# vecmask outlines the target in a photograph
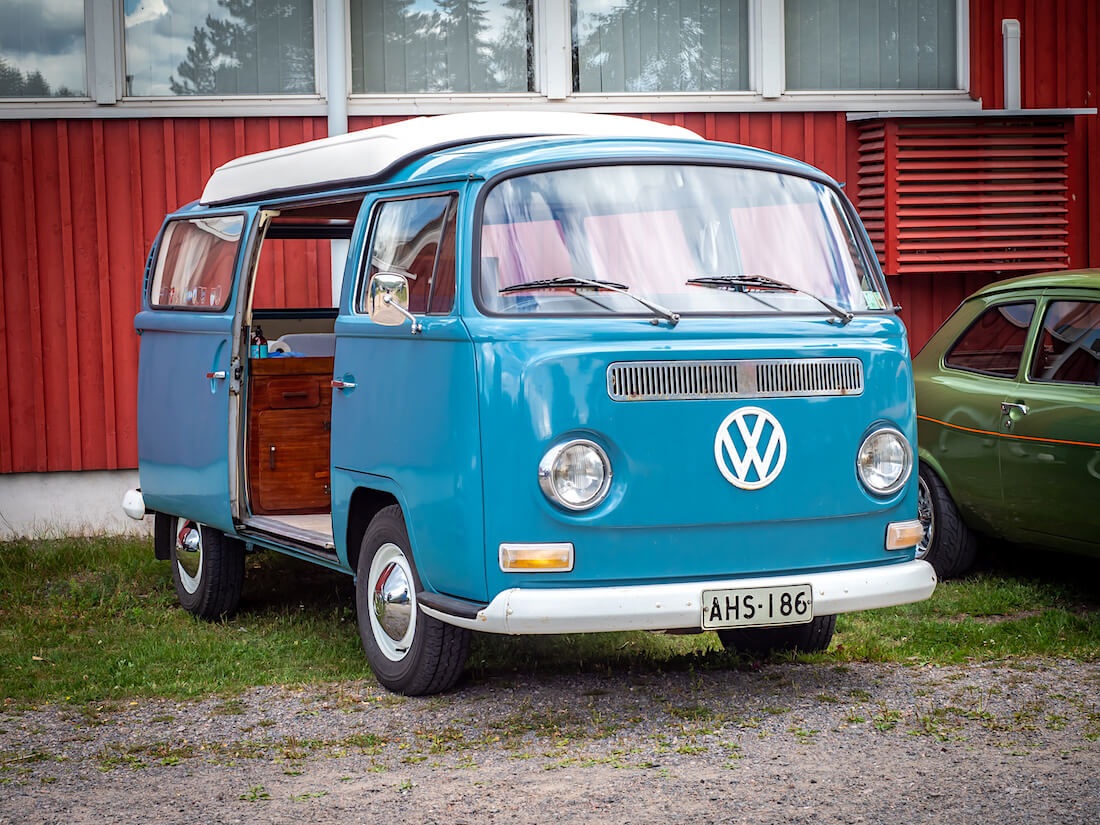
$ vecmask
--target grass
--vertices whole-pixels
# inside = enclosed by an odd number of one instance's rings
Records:
[[[358,640],[351,578],[271,553],[249,557],[242,609],[229,621],[209,623],[196,620],[177,606],[167,563],[154,561],[147,539],[106,538],[0,542],[0,701],[25,704],[52,701],[87,703],[153,696],[179,698],[216,694],[226,697],[214,712],[232,715],[244,710],[233,694],[256,684],[302,684],[371,678]],[[1007,558],[963,580],[941,584],[932,600],[914,605],[841,616],[831,651],[801,658],[841,666],[847,661],[952,663],[1022,657],[1062,657],[1091,661],[1100,660],[1100,613],[1095,586],[1097,566],[1093,561],[1020,555]],[[535,637],[475,636],[467,672],[470,679],[508,679],[510,675],[587,671],[644,684],[646,674],[664,670],[698,671],[750,665],[722,649],[714,633],[689,636],[642,633]],[[570,720],[545,719],[540,723],[567,724]]]

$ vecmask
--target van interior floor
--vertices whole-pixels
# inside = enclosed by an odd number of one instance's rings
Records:
[[[300,543],[314,546],[329,552],[334,550],[331,513],[320,513],[284,515],[253,515],[245,523],[251,529],[289,539]]]

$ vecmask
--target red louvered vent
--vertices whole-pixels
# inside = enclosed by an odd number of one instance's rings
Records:
[[[1067,188],[1068,120],[1055,118],[981,118],[973,119],[923,120],[910,119],[865,121],[859,128],[858,207],[884,271],[890,274],[979,273],[1019,274],[1066,267],[1069,261]]]

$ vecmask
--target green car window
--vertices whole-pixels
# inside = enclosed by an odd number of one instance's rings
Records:
[[[1054,301],[1048,307],[1044,318],[1040,341],[1036,349],[1029,374],[1032,380],[1048,382],[1087,384],[1100,384],[1100,303],[1080,301]]]
[[[1034,310],[1034,302],[1029,301],[990,307],[982,313],[958,339],[945,358],[945,365],[953,368],[1012,378],[1017,375],[1021,361],[1029,327]]]

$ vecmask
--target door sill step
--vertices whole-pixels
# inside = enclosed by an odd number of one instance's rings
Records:
[[[335,549],[331,527],[331,516],[327,514],[321,514],[274,516],[254,515],[242,523],[243,532],[257,532],[286,540],[314,551],[318,551],[326,555],[335,555]]]

